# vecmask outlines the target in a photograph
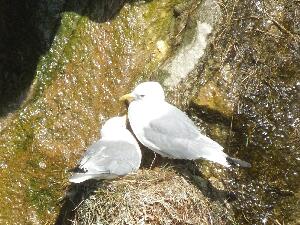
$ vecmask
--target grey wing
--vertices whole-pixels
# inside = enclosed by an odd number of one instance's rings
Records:
[[[161,117],[151,121],[148,126],[144,128],[144,134],[146,139],[150,142],[154,144],[163,154],[165,156],[172,158],[190,159],[194,159],[198,158],[207,153],[208,149],[210,151],[214,149],[223,149],[220,145],[209,138],[201,134],[197,127],[194,124],[188,117],[187,115],[175,107],[169,104],[166,104],[163,109],[164,113]]]
[[[88,148],[81,159],[79,161],[79,165],[84,165],[90,158],[90,157],[94,155],[98,152],[102,151],[105,147],[102,143],[101,140],[97,140],[99,141],[95,142],[90,146]]]
[[[173,138],[195,139],[199,136],[200,132],[191,119],[183,112],[171,104],[165,103],[159,106],[159,110],[162,112],[162,116],[150,122],[149,127],[152,130],[158,133],[165,134]]]
[[[128,142],[122,141],[110,141],[100,140],[91,146],[88,150],[85,156],[81,162],[81,167],[88,171],[89,173],[93,173],[114,174],[120,176],[125,175],[133,171],[137,170],[140,164],[141,158],[137,151],[136,146]]]

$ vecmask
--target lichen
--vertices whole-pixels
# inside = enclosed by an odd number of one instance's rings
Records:
[[[198,22],[196,30],[194,39],[190,44],[186,45],[182,48],[179,51],[176,55],[164,68],[166,70],[170,73],[170,76],[165,80],[164,84],[168,86],[175,86],[189,74],[195,67],[199,61],[199,60],[203,55],[207,44],[206,40],[208,35],[211,33],[212,27],[206,23],[202,23]]]

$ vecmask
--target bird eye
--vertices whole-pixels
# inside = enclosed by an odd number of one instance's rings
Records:
[[[142,94],[142,95],[139,96],[142,97],[142,98],[146,96]]]

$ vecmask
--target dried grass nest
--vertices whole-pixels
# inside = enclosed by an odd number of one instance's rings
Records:
[[[166,168],[144,169],[135,174],[113,181],[101,183],[93,193],[88,193],[88,197],[80,202],[75,210],[75,216],[71,223],[74,225],[89,224],[105,225],[126,224],[161,224],[165,225],[172,224],[232,224],[233,212],[223,201],[213,201],[204,195],[203,190],[202,191],[186,177],[179,174],[172,168]]]

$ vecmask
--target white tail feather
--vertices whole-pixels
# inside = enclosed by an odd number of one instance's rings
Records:
[[[93,174],[79,173],[74,173],[70,179],[68,180],[72,183],[81,183],[89,179],[97,178],[97,176]]]

